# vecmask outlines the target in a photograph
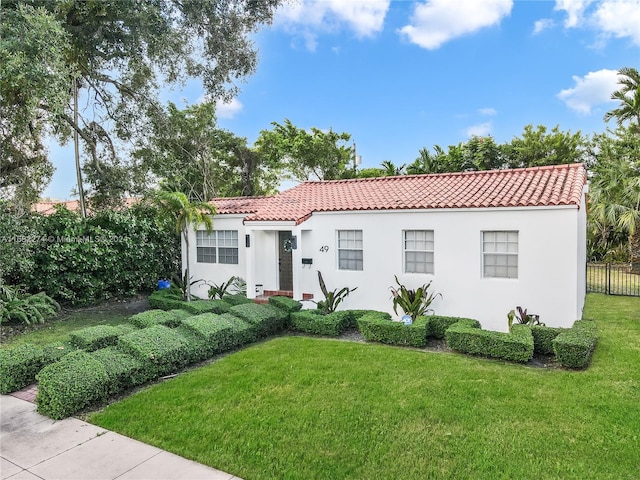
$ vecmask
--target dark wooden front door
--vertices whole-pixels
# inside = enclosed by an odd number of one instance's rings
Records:
[[[293,291],[293,276],[292,253],[290,248],[286,248],[287,240],[291,239],[292,235],[292,231],[278,231],[279,256],[278,260],[279,264],[279,289],[285,291]]]

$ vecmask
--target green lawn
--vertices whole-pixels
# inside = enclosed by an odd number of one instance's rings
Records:
[[[143,390],[90,416],[90,422],[248,479],[418,479],[431,478],[526,479],[569,478],[628,479],[640,477],[640,303],[638,299],[589,294],[584,318],[596,318],[601,338],[590,368],[585,371],[548,370],[446,353],[436,353],[316,338],[282,337],[239,351],[207,366]]]
[[[69,336],[71,332],[87,327],[98,325],[115,325],[126,323],[131,314],[105,309],[87,309],[70,313],[64,313],[60,315],[56,319],[48,321],[44,324],[39,324],[27,327],[24,333],[12,336],[8,340],[3,342],[2,346],[16,345],[20,344],[29,343],[37,345],[44,345],[60,341],[66,341],[71,340]],[[1,328],[8,328],[6,325]]]

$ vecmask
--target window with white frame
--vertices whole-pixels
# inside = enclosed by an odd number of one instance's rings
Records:
[[[506,278],[518,278],[518,231],[482,231],[482,238],[483,266],[483,277]]]
[[[338,269],[343,270],[350,270],[363,271],[363,234],[362,230],[337,230],[338,242]]]
[[[434,274],[434,230],[406,230],[403,232],[404,240],[404,269],[405,273],[419,273]]]
[[[238,264],[238,230],[221,230],[209,232],[199,229],[196,233],[197,262],[204,263]]]

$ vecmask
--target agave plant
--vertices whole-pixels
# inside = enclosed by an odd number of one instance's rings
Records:
[[[316,303],[319,310],[326,314],[334,312],[339,304],[353,291],[357,290],[357,287],[354,288],[344,287],[340,290],[336,289],[329,291],[326,286],[320,271],[317,271],[318,275],[320,287],[325,299],[315,303]]]
[[[0,288],[0,323],[12,321],[17,321],[29,325],[35,323],[43,323],[48,319],[56,315],[60,309],[60,305],[54,300],[43,292],[32,295],[26,294],[22,294],[15,288],[3,284]]]
[[[510,331],[515,319],[515,321],[520,324],[531,325],[539,325],[544,326],[545,324],[540,321],[540,316],[536,314],[528,314],[527,309],[517,306],[515,310],[511,310],[508,314],[508,323],[509,331]]]
[[[418,317],[434,311],[430,306],[438,296],[443,296],[439,293],[428,292],[432,282],[425,284],[417,289],[409,289],[404,285],[400,283],[397,276],[395,276],[397,287],[390,286],[393,298],[393,311],[398,314],[397,308],[400,307],[406,315],[410,315],[414,322]]]

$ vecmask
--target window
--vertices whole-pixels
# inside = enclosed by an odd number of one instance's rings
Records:
[[[238,264],[238,232],[235,230],[222,230],[210,232],[199,230],[196,233],[197,263],[205,263]]]
[[[434,274],[434,234],[433,230],[407,230],[403,232],[404,234],[404,269],[405,273],[423,273]]]
[[[518,231],[484,231],[482,235],[483,267],[483,277],[510,278],[518,278]]]
[[[362,230],[340,230],[337,232],[338,236],[338,269],[343,270],[352,270],[363,271],[363,237]]]

